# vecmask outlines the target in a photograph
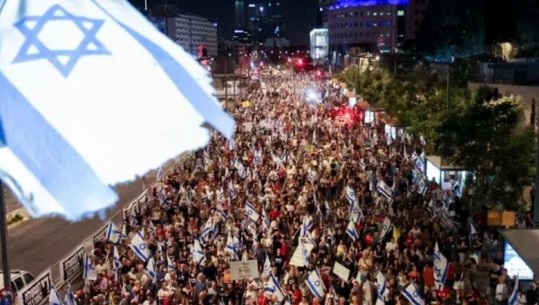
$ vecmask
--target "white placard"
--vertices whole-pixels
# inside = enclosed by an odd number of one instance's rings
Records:
[[[257,260],[249,260],[245,261],[240,261],[230,262],[231,280],[243,280],[245,279],[249,280],[258,278],[259,276]]]
[[[350,274],[350,270],[344,266],[337,262],[335,262],[333,269],[333,273],[343,280],[346,281],[348,281]]]

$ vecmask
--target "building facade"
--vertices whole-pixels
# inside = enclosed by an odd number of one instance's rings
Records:
[[[329,49],[328,30],[326,29],[313,29],[310,33],[310,54],[313,59],[316,63],[323,63],[327,61],[329,53]]]
[[[406,8],[405,13],[406,24],[405,31],[405,40],[412,40],[416,38],[416,34],[421,23],[423,21],[425,12],[428,4],[428,0],[411,0]]]
[[[212,23],[206,19],[201,17],[190,15],[181,14],[174,17],[166,17],[166,31],[168,36],[174,41],[180,45],[188,52],[194,55],[198,54],[199,47],[202,45],[206,46],[208,56],[216,56],[218,52],[217,24]]]
[[[258,44],[270,44],[276,41],[283,41],[285,37],[285,27],[282,13],[280,0],[249,0],[245,1],[235,1],[235,14],[236,26],[235,33],[239,34],[234,40],[241,43],[246,43],[244,31],[249,31],[249,36],[253,43]],[[240,22],[244,17],[245,15],[245,22]]]

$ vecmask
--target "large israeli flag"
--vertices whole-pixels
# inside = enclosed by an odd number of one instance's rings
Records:
[[[155,28],[125,0],[42,0],[36,1],[14,0],[10,1],[0,0],[0,136],[0,177],[15,193],[33,217],[49,214],[59,214],[70,220],[76,220],[107,208],[117,201],[118,197],[111,185],[130,180],[187,151],[206,145],[210,136],[203,124],[208,123],[230,138],[234,129],[234,122],[219,106],[206,71],[187,53]]]

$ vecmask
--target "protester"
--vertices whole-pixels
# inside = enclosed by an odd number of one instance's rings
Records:
[[[384,122],[379,119],[365,124],[360,106],[349,107],[347,98],[335,82],[318,79],[313,73],[264,78],[251,86],[242,100],[250,103],[236,103],[231,111],[236,118],[237,129],[234,141],[228,141],[212,131],[209,146],[187,156],[172,170],[151,187],[144,202],[126,219],[122,229],[126,233],[116,245],[110,241],[96,244],[96,250],[90,260],[99,276],[94,280],[87,279],[87,285],[79,294],[80,303],[88,303],[92,297],[100,297],[110,304],[174,305],[179,304],[375,304],[404,304],[410,301],[401,292],[415,288],[422,299],[432,304],[463,303],[480,299],[477,293],[479,273],[477,269],[478,259],[490,259],[483,236],[486,229],[469,219],[454,188],[459,179],[437,183],[425,176],[424,142],[402,133],[393,136],[385,134]],[[257,260],[259,277],[242,280],[234,279],[230,262]],[[507,301],[508,290],[497,268],[491,271],[491,291],[499,305]],[[436,274],[441,253],[447,260],[447,272],[440,283]],[[528,302],[536,301],[529,291],[525,294]],[[147,248],[151,258],[140,258]],[[442,190],[443,183],[453,183]]]

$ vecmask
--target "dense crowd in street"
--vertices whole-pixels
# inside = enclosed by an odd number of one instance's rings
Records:
[[[341,87],[326,79],[319,79],[314,73],[265,77],[250,88],[242,100],[250,103],[236,103],[231,111],[237,121],[237,132],[231,142],[214,132],[207,147],[189,155],[150,188],[146,201],[107,242],[98,243],[89,258],[92,272],[86,272],[86,286],[76,293],[80,304],[152,305],[201,304],[367,304],[508,304],[515,281],[508,276],[501,259],[497,236],[472,217],[466,205],[460,198],[459,177],[450,177],[441,185],[425,175],[424,140],[399,133],[394,138],[387,134],[381,119],[366,124],[358,107],[348,108],[348,98],[341,94]],[[239,279],[231,266],[236,261],[247,262],[257,260],[257,278]],[[533,288],[517,293],[518,304],[536,304],[537,291]],[[440,263],[447,268],[438,275]]]

